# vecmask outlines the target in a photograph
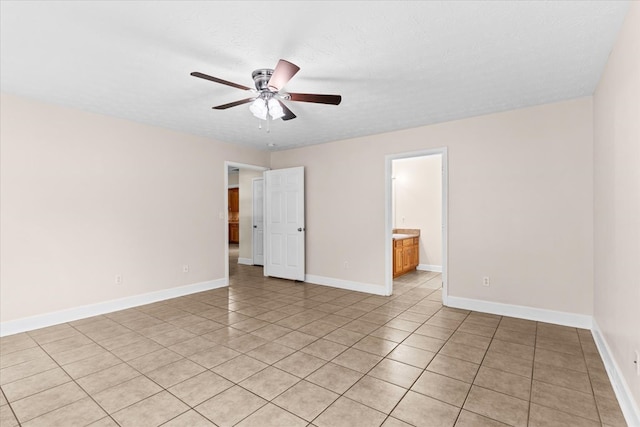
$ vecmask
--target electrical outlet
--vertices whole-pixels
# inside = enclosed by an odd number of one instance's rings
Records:
[[[118,284],[122,284],[123,280],[123,279],[122,275],[118,274],[115,277],[115,284],[120,285]]]
[[[189,265],[187,264],[183,264],[182,268],[182,272],[184,273],[188,273],[189,271]]]
[[[344,269],[349,269],[349,262],[347,261],[345,261],[343,267],[344,265]]]
[[[482,281],[483,286],[488,287],[490,286],[490,278],[488,276],[484,276],[486,277],[483,277],[483,283]]]

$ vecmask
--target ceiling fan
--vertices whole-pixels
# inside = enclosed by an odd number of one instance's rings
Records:
[[[192,72],[190,75],[243,90],[254,92],[254,96],[237,101],[213,107],[213,109],[222,110],[252,102],[250,110],[258,119],[267,120],[268,116],[272,119],[290,120],[297,117],[281,100],[337,105],[341,103],[341,95],[290,93],[282,91],[285,84],[301,69],[296,65],[281,58],[274,69],[260,69],[253,71],[252,76],[255,85],[255,89],[221,79],[199,72]]]

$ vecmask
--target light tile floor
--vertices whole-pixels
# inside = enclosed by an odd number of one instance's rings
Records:
[[[262,277],[262,269],[231,263],[232,285],[228,287],[6,337],[0,341],[0,426],[233,426],[315,426],[319,427],[362,426],[574,426],[626,425],[590,331],[442,307],[440,274],[416,272],[397,279],[393,297],[383,297]]]

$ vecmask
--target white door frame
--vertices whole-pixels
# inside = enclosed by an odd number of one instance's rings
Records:
[[[223,193],[224,194],[223,201],[223,211],[220,216],[220,219],[223,219],[225,223],[224,227],[224,253],[225,285],[229,286],[229,255],[228,214],[228,192],[229,182],[228,177],[229,173],[228,171],[229,167],[237,167],[241,169],[247,169],[259,171],[263,171],[270,170],[270,168],[266,167],[229,161],[224,161],[224,178],[223,182],[224,186]]]
[[[252,178],[252,205],[253,203],[252,212],[252,265],[261,265],[264,269],[264,260],[265,256],[264,249],[264,207],[265,203],[264,196],[264,176],[259,178]],[[256,184],[259,180],[262,184],[262,204],[261,208],[262,212],[262,231],[263,235],[262,239],[263,243],[262,254],[262,264],[256,264],[256,247],[259,246],[255,244],[256,240],[255,236],[256,234],[256,222],[255,218],[256,202],[255,204],[256,196],[255,194],[256,190]]]
[[[443,285],[442,292],[442,302],[446,306],[448,298],[448,224],[448,172],[447,147],[395,154],[385,156],[385,270],[385,295],[391,295],[393,291],[393,264],[392,231],[393,227],[392,202],[393,191],[392,184],[392,164],[393,160],[436,155],[442,155],[442,281]]]

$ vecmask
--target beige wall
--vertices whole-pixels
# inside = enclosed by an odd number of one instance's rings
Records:
[[[3,93],[1,97],[0,136],[1,165],[0,186],[0,270],[1,318],[3,322],[180,286],[224,278],[224,228],[227,220],[219,219],[227,193],[224,187],[224,160],[267,166],[268,154],[207,139],[123,120],[50,105]],[[123,275],[123,284],[115,285],[115,274]],[[182,273],[182,264],[189,264],[190,272]]]
[[[610,348],[612,354],[635,400],[637,407],[640,407],[640,378],[634,373],[633,350],[640,351],[640,279],[638,273],[640,262],[640,3],[632,2],[628,15],[594,96],[594,122],[595,168],[594,205],[595,249],[594,263],[595,275],[595,299],[594,318]]]
[[[239,186],[240,208],[239,229],[240,233],[239,258],[252,259],[253,257],[252,233],[253,227],[252,217],[253,213],[253,179],[262,177],[262,172],[249,169],[245,169],[241,168],[239,175]]]
[[[431,155],[404,159],[397,159],[393,161],[393,170],[394,228],[421,229],[419,262],[423,265],[436,266],[442,267],[442,155]]]
[[[383,286],[385,270],[385,231],[384,217],[385,155],[448,146],[448,229],[449,295],[589,315],[593,306],[593,271],[591,267],[593,251],[593,151],[592,101],[590,97],[575,100],[349,140],[271,153],[271,165],[273,169],[300,165],[306,167],[307,274],[368,283]],[[482,276],[491,276],[491,287],[482,287]],[[349,261],[350,269],[343,269],[343,261]]]
[[[217,219],[224,202],[224,160],[268,166],[268,154],[189,135],[2,94],[1,123],[1,320],[5,321],[224,277],[224,220]],[[592,262],[592,107],[590,98],[292,150],[271,153],[272,168],[306,165],[307,272],[314,275],[384,286],[384,157],[388,154],[447,146],[449,150],[449,283],[450,295],[586,314],[592,314],[592,270],[584,267]],[[483,275],[492,276],[492,286],[486,289],[479,284]],[[123,275],[123,285],[114,284],[115,274]],[[181,264],[190,264],[190,273],[181,273]]]

